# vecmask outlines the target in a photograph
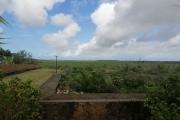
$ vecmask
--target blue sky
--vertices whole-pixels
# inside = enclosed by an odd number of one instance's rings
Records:
[[[12,51],[16,52],[20,50],[25,50],[31,52],[35,58],[48,59],[52,59],[56,55],[60,56],[61,59],[81,59],[85,60],[104,59],[131,60],[137,60],[141,59],[146,60],[180,60],[180,55],[178,51],[180,50],[180,16],[179,11],[180,9],[178,0],[158,0],[160,1],[153,0],[149,1],[139,0],[37,0],[0,0],[0,15],[4,17],[11,25],[9,26],[5,26],[1,25],[0,28],[5,32],[5,36],[9,38],[5,40],[8,44],[2,46],[3,48],[12,50]]]
[[[5,41],[9,44],[3,45],[3,48],[12,50],[13,51],[26,50],[32,53],[34,57],[45,58],[51,58],[51,56],[47,55],[53,51],[53,48],[52,48],[45,43],[42,39],[43,34],[50,32],[56,31],[59,27],[54,26],[50,23],[42,27],[31,27],[23,26],[12,13],[7,13],[7,12],[3,14],[3,17],[12,25],[8,26],[1,26],[4,30],[8,39]],[[81,2],[77,0],[72,1],[70,0],[65,1],[67,2],[55,4],[52,10],[47,11],[48,13],[48,20],[52,16],[59,13],[71,14],[74,18],[81,26],[82,31],[76,35],[73,39],[77,39],[80,41],[86,41],[90,39],[95,29],[95,25],[91,22],[90,18],[90,14],[94,11],[99,3],[98,1],[94,0],[91,1],[93,2],[89,2],[85,0],[80,0]]]

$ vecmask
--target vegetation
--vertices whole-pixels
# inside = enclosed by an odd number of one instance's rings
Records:
[[[21,63],[26,64],[31,64],[36,62],[32,59],[32,54],[28,52],[27,52],[24,50],[22,50],[16,53],[11,53],[11,51],[2,49],[3,48],[0,48],[0,52],[1,62],[7,64],[23,64]]]
[[[47,80],[48,80],[48,78],[52,75],[54,71],[51,69],[36,69],[38,70],[33,70],[18,74],[7,76],[2,80],[7,81],[11,79],[16,78],[16,77],[21,79],[23,81],[31,80],[32,81],[32,85],[34,88],[38,88],[38,90],[40,86]]]
[[[9,24],[1,15],[0,18],[0,24],[8,25]],[[0,36],[0,40],[5,39],[4,37]],[[4,42],[0,41],[0,45],[2,44],[6,44]],[[0,33],[1,36],[3,33]]]
[[[5,24],[5,25],[9,24],[1,15],[0,17],[0,23]]]
[[[180,118],[180,63],[178,62],[130,62],[108,61],[58,61],[59,68],[62,73],[62,83],[65,85],[69,85],[72,90],[79,92],[81,91],[86,92],[95,93],[99,92],[132,93],[146,93],[147,97],[145,104],[150,110],[152,120],[179,120]],[[46,68],[55,68],[55,61],[40,61],[39,64]]]
[[[177,76],[172,76],[168,79],[163,81],[159,81],[158,83],[154,84],[149,84],[148,87],[147,98],[146,102],[146,106],[149,108],[152,115],[152,119],[155,120],[179,120],[180,118],[180,82],[180,77],[179,75]]]
[[[11,50],[5,50],[2,48],[0,48],[0,55],[3,56],[11,56],[13,54],[9,51]]]
[[[0,119],[3,120],[36,120],[41,119],[40,114],[40,106],[39,99],[40,95],[38,90],[34,87],[32,86],[32,82],[25,79],[22,80],[18,78],[9,79],[7,80],[3,80],[3,76],[2,69],[0,71]],[[5,50],[0,47],[0,63],[7,64],[29,64],[33,63],[32,56],[31,54],[26,52],[27,51],[22,51],[15,53],[11,53],[11,51],[7,50]],[[8,24],[4,18],[0,16],[0,23],[7,24]],[[0,40],[4,39],[6,38],[4,38],[0,36]],[[10,70],[8,66],[7,68],[8,72]],[[0,41],[0,44],[4,44],[4,43]]]
[[[83,68],[77,67],[73,67],[71,71],[70,70],[66,71],[66,72],[62,78],[63,78],[65,82],[70,85],[71,89],[75,90],[76,91],[93,92],[114,92],[116,91],[115,87],[110,79],[108,79],[108,76],[106,76],[100,72],[99,71],[95,71],[90,67]]]
[[[91,93],[104,93],[108,92],[117,93],[146,93],[147,97],[145,104],[149,109],[153,120],[180,120],[180,62],[130,62],[108,61],[58,61],[58,69],[60,69],[62,77],[61,82],[69,87],[74,91],[81,92],[81,91]],[[27,64],[32,64],[36,62],[32,58],[32,54],[23,50],[13,54],[10,50],[5,50],[0,47],[0,63],[8,65],[3,68],[3,64],[0,67],[0,119],[5,120],[27,120],[40,119],[39,93],[37,89],[52,75],[52,69],[47,69],[48,68],[55,68],[55,61],[39,61],[39,65],[44,67],[46,69],[42,69],[31,71],[26,72],[3,78],[4,73],[8,74],[15,73],[32,69],[39,68],[39,66],[27,66]],[[0,23],[8,26],[8,22],[0,15]],[[3,33],[0,33],[0,45],[5,43],[1,40],[6,39],[2,36]],[[18,66],[14,66],[11,64],[21,64]],[[31,80],[32,82],[28,81],[26,80]]]
[[[30,70],[38,69],[41,68],[37,65],[33,64],[1,64],[0,67],[0,72],[1,72],[5,75],[17,74],[18,73],[24,72]]]
[[[24,50],[18,52],[14,54],[13,53],[13,57],[14,61],[13,59],[14,63],[18,64],[23,63],[25,63],[29,64],[33,63],[32,54],[27,52]]]
[[[38,90],[34,89],[32,86],[30,81],[28,81],[24,82],[17,78],[14,78],[13,80],[7,81],[0,80],[0,119],[3,120],[36,120],[40,119],[40,109],[39,98],[39,94]]]
[[[4,63],[3,62],[6,64],[10,63],[9,62],[8,58],[9,59],[10,59],[12,55],[10,51],[9,50],[5,50],[2,48],[0,48],[0,63]]]
[[[151,83],[155,83],[160,81],[164,81],[172,75],[176,75],[180,74],[180,64],[177,62],[131,62],[109,61],[58,61],[58,68],[62,71],[63,75],[63,79],[64,83],[69,85],[72,89],[76,91],[93,92],[99,92],[132,93],[145,93],[146,91],[146,86]],[[55,68],[55,62],[53,61],[39,61],[39,65],[46,68]]]

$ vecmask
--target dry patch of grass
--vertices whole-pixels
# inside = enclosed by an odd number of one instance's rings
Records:
[[[40,68],[40,66],[35,64],[0,64],[0,71],[5,74],[8,75],[16,73],[19,73],[24,72],[30,70],[34,70]]]

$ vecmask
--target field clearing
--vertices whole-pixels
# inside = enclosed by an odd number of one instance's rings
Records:
[[[24,72],[24,73],[17,74],[8,76],[3,79],[6,80],[7,80],[17,77],[23,80],[23,81],[26,80],[32,80],[32,84],[35,88],[39,88],[51,75],[56,71],[53,69],[42,69],[44,68],[40,69],[34,70]]]
[[[60,69],[62,68],[60,67],[84,67],[91,66],[96,68],[105,69],[104,67],[112,68],[120,66],[122,66],[126,65],[134,67],[135,66],[139,66],[137,65],[148,67],[160,65],[166,66],[170,66],[175,67],[180,65],[180,62],[178,61],[126,61],[110,60],[98,60],[90,61],[92,60],[87,61],[79,60],[58,60],[57,62],[59,70]],[[55,69],[56,65],[55,64],[56,61],[54,60],[39,60],[38,66],[39,65],[44,68],[48,68]]]
[[[158,84],[170,78],[170,77],[180,75],[180,62],[174,61],[123,61],[103,60],[91,61],[65,60],[61,60],[63,61],[58,61],[58,69],[61,70],[61,76],[62,82],[58,85],[60,94],[64,92],[63,91],[67,90],[79,92],[84,91],[82,92],[89,93],[145,93],[146,91],[147,86],[151,85],[152,84]],[[43,68],[55,68],[55,61],[51,60],[41,60],[40,62],[39,60],[39,65]]]

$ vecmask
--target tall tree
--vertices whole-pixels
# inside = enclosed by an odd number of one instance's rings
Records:
[[[7,25],[8,25],[8,23],[1,15],[0,17],[0,23]]]
[[[0,24],[8,25],[8,23],[1,15],[0,18]],[[4,39],[6,38],[4,38],[0,36],[0,40]],[[0,44],[4,44],[4,43],[0,41]],[[0,34],[4,34],[2,33],[0,33]]]

